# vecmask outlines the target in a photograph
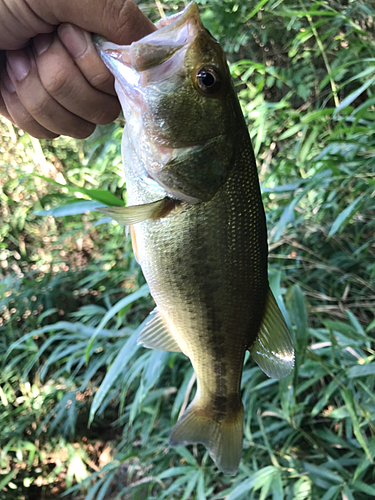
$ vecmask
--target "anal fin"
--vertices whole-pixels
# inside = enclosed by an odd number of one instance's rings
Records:
[[[288,328],[271,290],[268,290],[266,305],[262,323],[256,340],[252,347],[249,349],[252,357],[265,374],[272,378],[282,378],[288,375],[294,367],[294,350]]]
[[[172,335],[159,312],[156,309],[150,313],[151,319],[146,324],[139,334],[137,342],[148,348],[174,352],[181,352],[181,349]]]

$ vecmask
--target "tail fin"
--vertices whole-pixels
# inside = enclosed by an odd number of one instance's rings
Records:
[[[237,473],[241,457],[243,436],[243,407],[241,403],[237,412],[231,414],[225,418],[215,420],[210,407],[201,407],[196,399],[194,400],[173,428],[169,440],[170,446],[184,445],[196,443],[200,443],[204,445],[218,468],[223,472],[230,475],[234,475]]]

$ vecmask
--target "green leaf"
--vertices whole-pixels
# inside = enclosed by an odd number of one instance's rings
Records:
[[[121,200],[108,191],[97,189],[90,189],[82,188],[78,186],[66,184],[62,184],[54,180],[44,176],[35,174],[37,175],[34,176],[42,179],[63,189],[67,189],[69,191],[74,193],[78,192],[84,194],[93,200],[95,200],[109,206],[124,206],[125,202]]]
[[[299,123],[297,124],[292,126],[281,134],[278,138],[279,141],[281,141],[286,139],[298,133],[304,126],[303,124]]]
[[[89,420],[88,424],[91,424],[97,411],[114,383],[123,371],[125,367],[136,351],[139,348],[137,344],[138,329],[134,334],[130,336],[117,355],[115,359],[94,397],[90,410]]]
[[[277,470],[274,474],[273,476],[272,491],[272,500],[283,500],[284,496],[283,490],[282,475],[281,471]]]
[[[85,189],[81,191],[94,200],[96,200],[107,205],[108,206],[123,206],[126,204],[125,203],[110,192],[108,191],[97,189]]]
[[[308,316],[305,303],[305,298],[303,293],[298,285],[294,285],[287,293],[287,301],[288,309],[291,320],[296,326],[296,338],[298,343],[299,349],[299,353],[305,350],[309,336],[308,320]]]
[[[182,446],[177,446],[173,448],[177,453],[185,459],[187,463],[193,466],[197,467],[197,461],[196,459],[190,452],[186,447]]]
[[[349,411],[353,428],[353,432],[362,448],[365,452],[367,457],[371,460],[370,452],[365,438],[362,434],[360,428],[359,422],[355,406],[353,395],[349,389],[343,388],[340,392],[345,402],[348,411]]]
[[[371,486],[364,483],[364,482],[358,480],[351,482],[351,486],[359,491],[366,493],[368,496],[369,494],[369,498],[375,498],[375,488],[372,484]]]
[[[197,471],[191,476],[187,484],[184,494],[181,499],[182,500],[187,500],[189,499],[192,492],[196,486],[198,480],[201,473],[201,471]]]
[[[81,214],[88,212],[93,211],[97,208],[107,206],[97,201],[91,201],[83,200],[53,207],[47,210],[35,211],[34,214],[41,216],[46,216],[50,215],[56,217],[67,216]]]
[[[194,473],[196,469],[195,467],[188,466],[184,465],[186,466],[174,467],[173,467],[160,473],[157,477],[161,480],[180,475],[191,474],[189,473]],[[193,465],[196,465],[195,461]]]
[[[197,500],[206,500],[205,490],[204,481],[204,476],[202,472],[200,472],[196,491],[197,495]]]
[[[165,351],[155,350],[151,353],[147,368],[144,374],[144,378],[145,384],[144,389],[144,393],[148,392],[158,380],[162,372],[166,366],[171,353]]]
[[[273,241],[276,242],[279,240],[283,232],[286,228],[289,223],[295,220],[294,210],[298,204],[308,191],[309,191],[310,187],[302,189],[304,190],[298,194],[285,208],[276,226],[276,230],[273,236]]]
[[[350,322],[353,326],[358,334],[363,335],[365,338],[366,336],[366,335],[364,330],[358,320],[355,316],[350,310],[346,310],[346,313]]]
[[[268,0],[262,0],[257,3],[257,4],[250,13],[246,19],[246,21],[248,21],[266,4]]]
[[[346,499],[344,500],[348,499],[346,500],[355,500],[355,499],[350,489],[349,490],[349,486],[347,484],[345,485],[343,490],[346,496]]]
[[[337,498],[338,493],[341,491],[342,487],[343,486],[339,485],[337,486],[333,486],[329,488],[323,496],[322,496],[320,500],[331,500]]]
[[[236,500],[244,498],[244,494],[247,494],[251,492],[251,490],[261,488],[264,483],[268,480],[269,476],[274,474],[278,470],[273,466],[267,466],[253,473],[250,478],[244,481],[238,486],[228,495],[227,500]]]
[[[363,194],[362,194],[347,207],[343,210],[335,220],[333,224],[329,233],[328,238],[332,237],[341,227],[348,218],[359,208],[358,206],[364,196]]]
[[[367,377],[373,375],[375,375],[375,362],[371,362],[373,363],[364,364],[360,365],[360,364],[352,366],[351,366],[347,372],[347,376],[350,378]]]
[[[330,483],[338,483],[343,484],[343,479],[337,474],[335,474],[322,466],[321,467],[307,462],[303,462],[304,467],[306,471],[313,475],[320,477],[324,479]]]
[[[310,123],[317,120],[317,119],[324,118],[326,122],[329,118],[334,112],[334,108],[323,108],[325,109],[317,110],[304,114],[301,118],[301,123],[306,124]]]
[[[6,486],[7,486],[10,481],[18,474],[19,470],[17,469],[16,469],[7,474],[0,482],[0,490],[1,490]]]
[[[149,295],[149,289],[147,284],[145,284],[137,291],[125,297],[119,301],[112,307],[106,313],[95,330],[88,344],[86,351],[86,363],[88,362],[90,354],[91,349],[94,341],[96,337],[103,328],[108,322],[112,318],[122,309],[128,306],[140,298]]]
[[[108,490],[111,486],[113,480],[117,472],[118,471],[111,471],[106,477],[105,475],[105,480],[102,486],[101,486],[99,494],[95,497],[95,500],[103,500],[106,498],[108,498],[107,494]]]
[[[343,99],[341,103],[335,108],[334,115],[332,116],[335,116],[344,109],[351,105],[352,102],[356,99],[368,88],[375,83],[375,77],[368,80],[356,90]]]

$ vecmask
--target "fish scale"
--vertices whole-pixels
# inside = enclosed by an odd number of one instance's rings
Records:
[[[124,225],[131,225],[133,248],[144,274],[157,307],[138,339],[145,347],[182,352],[189,357],[197,376],[197,389],[194,399],[173,429],[169,439],[172,445],[203,443],[219,469],[228,474],[237,473],[242,450],[243,412],[240,390],[244,356],[247,348],[255,361],[268,376],[279,378],[287,375],[294,366],[294,353],[287,326],[269,287],[267,277],[267,232],[255,160],[248,132],[221,48],[201,23],[196,4],[192,3],[180,14],[163,20],[160,29],[130,46],[120,46],[96,39],[96,46],[104,61],[115,76],[116,87],[126,118],[122,147],[129,207],[100,209]]]
[[[267,250],[265,221],[256,168],[251,150],[239,148],[239,152],[234,159],[232,170],[227,181],[210,202],[190,206],[180,212],[158,221],[144,221],[135,227],[140,262],[151,293],[161,314],[165,318],[172,333],[179,341],[182,351],[189,355],[200,385],[201,401],[213,410],[214,418],[229,414],[238,409],[240,385],[244,355],[247,345],[255,341],[265,305],[267,284]],[[128,191],[135,194],[134,199],[130,195],[129,202],[137,205],[151,201],[145,192],[128,181]],[[131,180],[130,165],[125,165],[126,178]],[[220,405],[215,404],[215,394],[221,398]],[[233,395],[237,395],[237,408],[233,404]],[[250,143],[246,137],[239,142]]]

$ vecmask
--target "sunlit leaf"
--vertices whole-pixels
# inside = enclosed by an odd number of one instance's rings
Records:
[[[89,201],[83,200],[76,202],[67,204],[53,207],[47,210],[36,211],[34,215],[45,216],[50,215],[56,217],[66,216],[73,215],[82,214],[88,212],[93,211],[98,208],[105,206],[101,203],[96,201]]]

